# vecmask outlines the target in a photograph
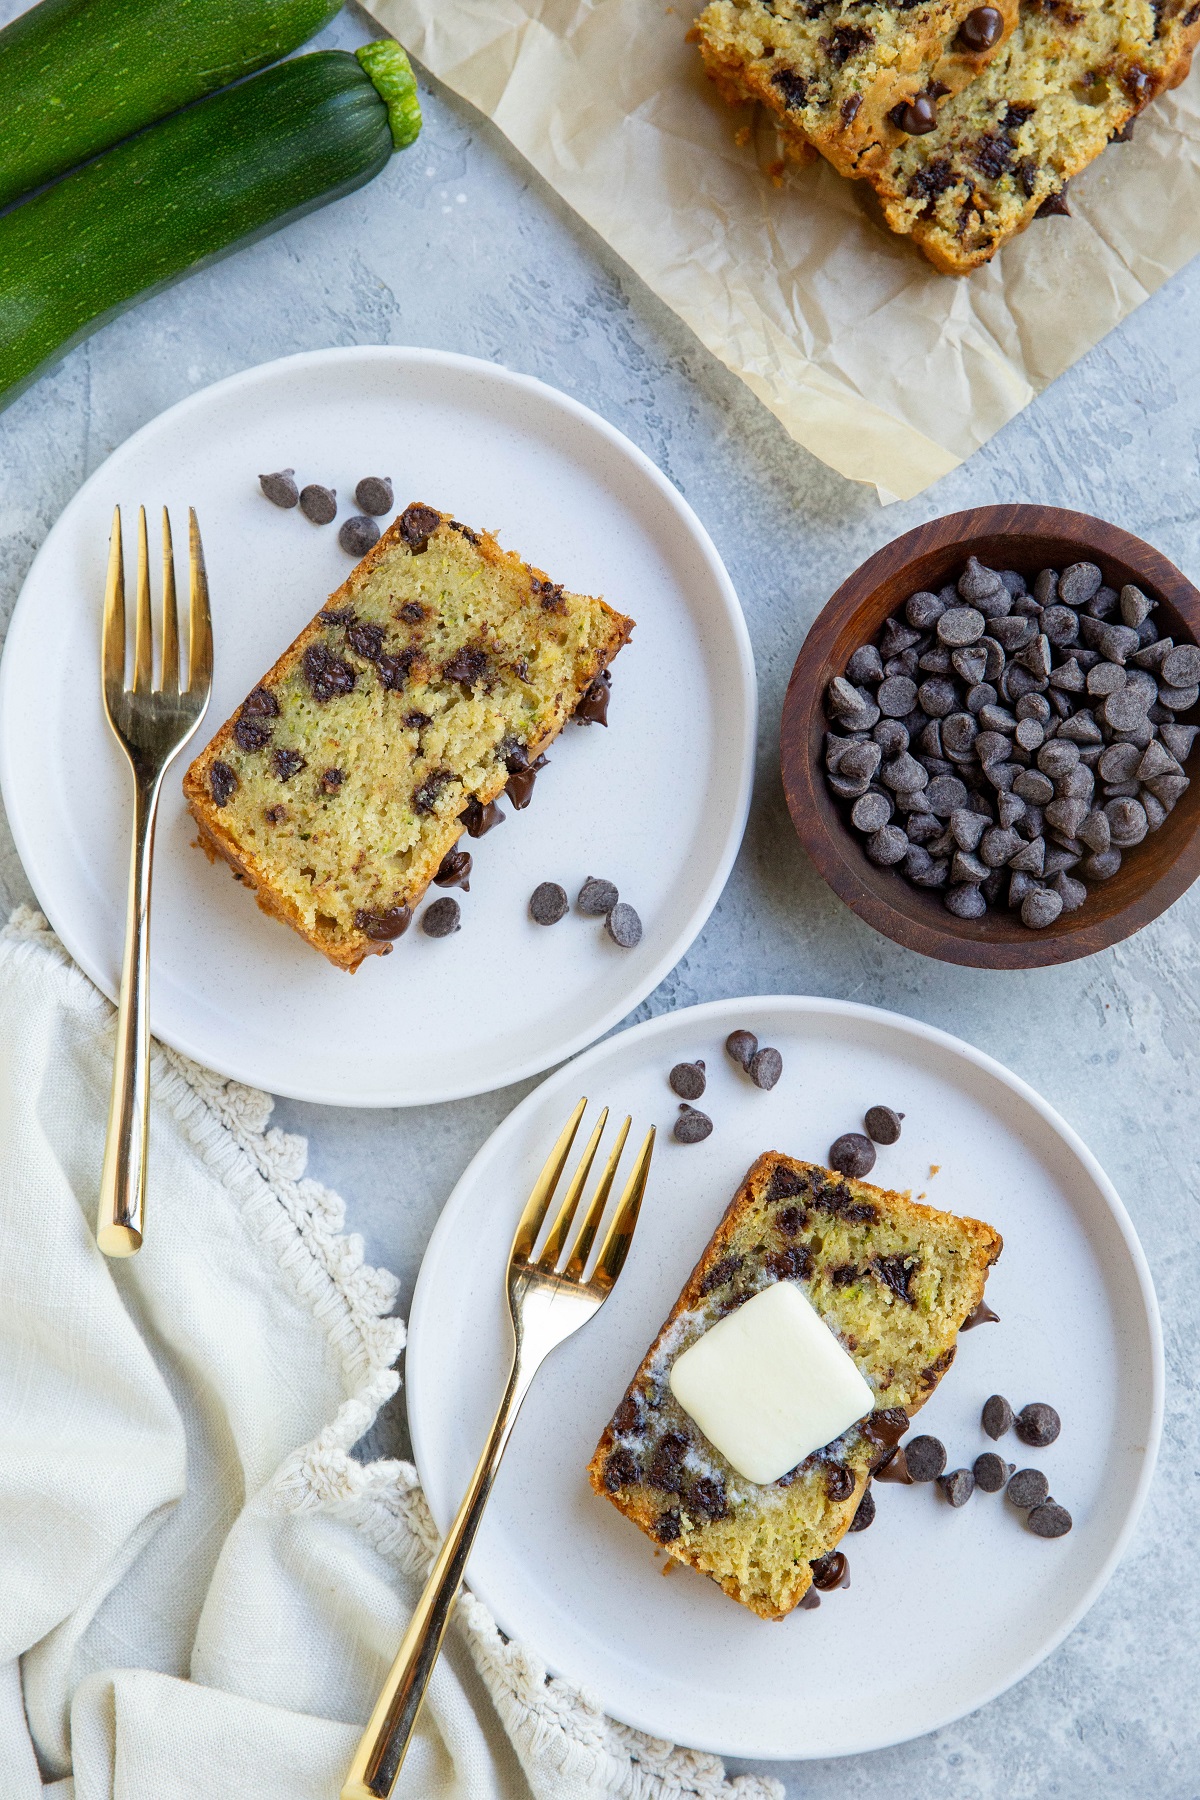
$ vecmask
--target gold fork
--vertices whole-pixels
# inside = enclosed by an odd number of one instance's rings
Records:
[[[506,1388],[486,1444],[464,1498],[436,1560],[342,1788],[340,1800],[384,1800],[392,1794],[450,1618],[465,1567],[517,1413],[539,1367],[551,1351],[595,1315],[613,1289],[629,1249],[645,1189],[655,1140],[655,1128],[649,1130],[603,1239],[591,1277],[584,1277],[632,1122],[626,1117],[569,1251],[568,1238],[609,1115],[603,1109],[568,1186],[540,1255],[534,1260],[535,1246],[587,1105],[586,1097],[576,1105],[533,1189],[517,1227],[509,1258],[506,1287],[515,1343]]]
[[[103,620],[103,697],[107,721],[130,761],[134,787],[134,817],[124,952],[117,1022],[117,1044],[97,1220],[97,1242],[106,1256],[117,1257],[135,1254],[143,1240],[149,1113],[149,1025],[148,992],[149,914],[155,821],[162,780],[168,765],[196,730],[208,706],[212,673],[212,634],[205,564],[195,512],[189,508],[190,618],[187,686],[181,689],[179,639],[172,538],[168,512],[163,508],[163,580],[159,686],[153,687],[154,642],[148,562],[146,512],[139,508],[138,563],[132,686],[125,682],[126,644],[125,589],[120,508],[114,511]]]

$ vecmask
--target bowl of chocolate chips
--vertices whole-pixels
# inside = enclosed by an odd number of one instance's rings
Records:
[[[793,670],[784,706],[781,740],[784,787],[796,833],[826,880],[853,910],[894,941],[943,960],[992,968],[1038,967],[1073,960],[1121,941],[1167,909],[1200,874],[1200,750],[1200,592],[1156,549],[1114,525],[1071,511],[1031,505],[974,508],[921,525],[873,555],[840,587],[811,628]]]

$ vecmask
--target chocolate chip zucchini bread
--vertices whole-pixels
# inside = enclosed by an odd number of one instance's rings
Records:
[[[1185,78],[1200,30],[1200,0],[1025,0],[1017,29],[966,91],[939,102],[934,130],[900,140],[868,174],[889,225],[897,233],[910,233],[939,271],[961,275],[987,261],[1005,241],[1026,227],[1042,207],[1159,93]]]
[[[793,0],[709,0],[691,32],[718,89],[733,105],[760,100],[774,117],[787,153],[803,161],[816,148],[845,176],[855,177],[903,138],[902,121],[927,130],[936,97],[957,92],[972,81],[1016,23],[1018,0],[1001,0],[982,6],[971,0]]]
[[[784,1617],[803,1597],[814,1579],[811,1564],[830,1553],[850,1526],[874,1469],[884,1463],[953,1360],[958,1332],[981,1299],[989,1269],[1002,1250],[1001,1236],[985,1223],[947,1214],[857,1180],[772,1152],[754,1162],[600,1440],[588,1470],[592,1486],[673,1556],[710,1576],[727,1594],[767,1620]],[[771,1484],[748,1481],[705,1437],[671,1391],[671,1369],[710,1329],[773,1284],[795,1283],[851,1359],[874,1398],[874,1409]]]
[[[288,924],[338,966],[353,971],[369,953],[385,954],[410,923],[413,908],[432,880],[456,880],[454,846],[464,830],[476,837],[505,816],[495,803],[506,787],[515,806],[526,804],[539,757],[577,709],[582,719],[602,717],[609,667],[634,625],[599,599],[572,593],[495,542],[422,503],[405,510],[190,766],[182,784],[205,850],[226,860],[267,911]]]

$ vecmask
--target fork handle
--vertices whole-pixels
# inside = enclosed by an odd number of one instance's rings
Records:
[[[149,1014],[148,1003],[149,915],[153,843],[161,774],[149,776],[134,768],[135,804],[122,974],[119,997],[113,1077],[97,1219],[97,1244],[108,1257],[126,1257],[139,1250],[143,1240],[149,1121]]]
[[[391,1796],[409,1745],[425,1693],[437,1661],[466,1566],[511,1430],[537,1367],[525,1368],[518,1350],[490,1435],[459,1509],[435,1561],[340,1792],[340,1800],[385,1800]]]

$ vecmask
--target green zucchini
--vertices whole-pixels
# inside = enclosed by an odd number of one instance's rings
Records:
[[[380,40],[355,55],[337,50],[312,53],[283,63],[169,116],[38,192],[0,217],[0,404],[8,400],[52,357],[58,357],[115,311],[239,242],[259,235],[370,180],[421,128],[415,81],[403,49],[391,40]]]
[[[181,107],[262,68],[295,50],[335,15],[342,0],[42,0],[0,32],[0,207]]]

